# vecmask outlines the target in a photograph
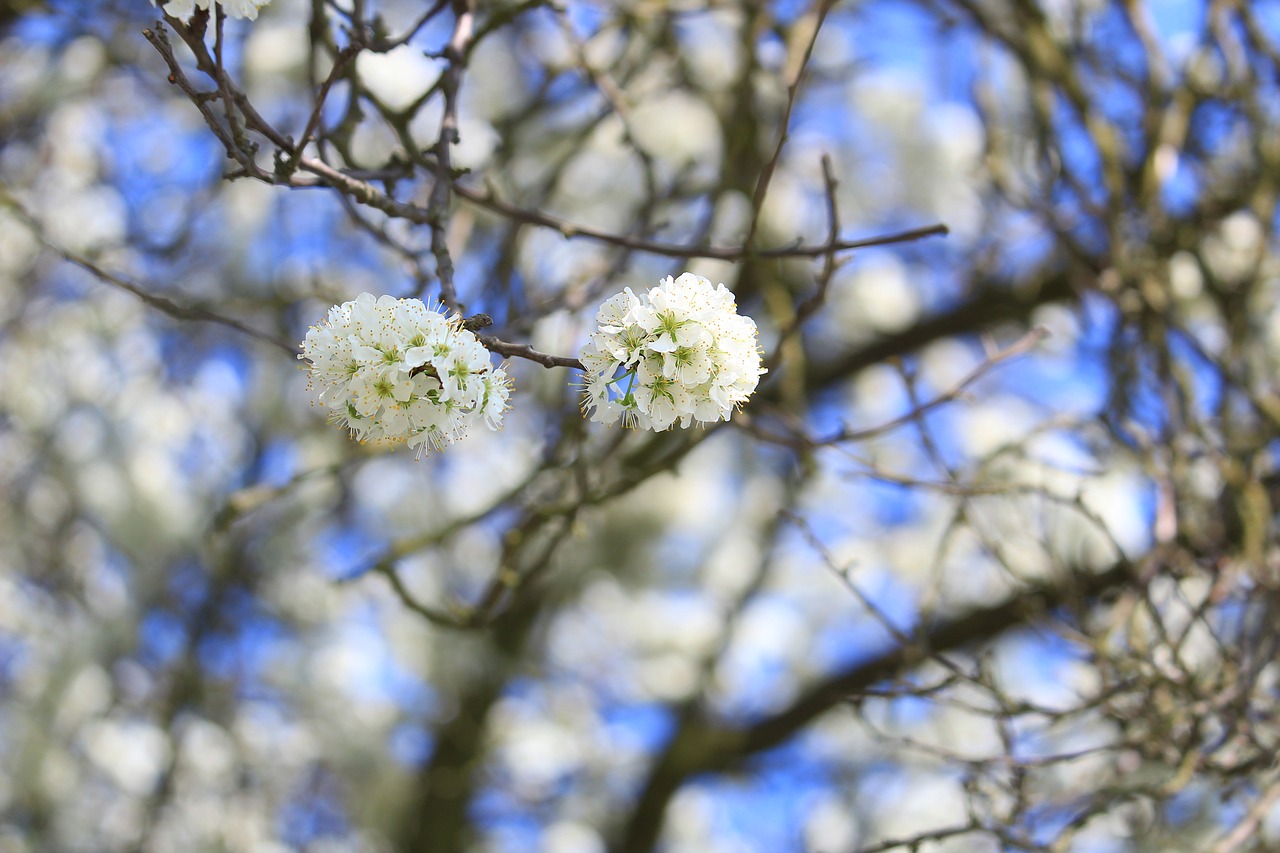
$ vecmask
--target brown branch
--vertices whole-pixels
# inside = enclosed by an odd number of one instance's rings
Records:
[[[810,685],[787,709],[745,725],[724,725],[701,713],[691,712],[651,768],[624,829],[611,849],[617,853],[648,853],[654,849],[660,837],[667,805],[687,780],[695,776],[731,771],[753,756],[780,745],[822,715],[847,702],[858,703],[865,692],[910,670],[928,653],[937,654],[991,641],[1010,629],[1027,624],[1042,613],[1134,583],[1134,570],[1126,561],[1098,574],[1075,574],[1052,583],[1030,587],[994,606],[976,609],[948,621],[922,629],[923,644],[899,646],[870,661],[859,663]]]
[[[803,26],[811,22],[812,29],[797,62],[787,89],[787,99],[776,142],[772,155],[761,171],[752,198],[752,215],[743,245],[749,248],[754,242],[768,189],[781,158],[782,152],[789,135],[789,125],[804,74],[823,24],[835,0],[820,0],[815,9],[799,18],[795,26]]]
[[[431,229],[431,250],[436,259],[436,271],[442,303],[457,314],[466,313],[458,300],[453,278],[454,270],[446,239],[451,193],[454,183],[451,165],[451,147],[458,142],[457,98],[465,66],[467,49],[473,33],[474,15],[474,0],[453,0],[452,4],[455,17],[455,26],[449,43],[443,52],[448,64],[439,82],[444,102],[439,136],[434,147],[435,163],[435,182],[430,196],[428,210],[432,214]]]
[[[68,262],[85,270],[103,283],[132,294],[148,306],[178,320],[211,323],[227,327],[258,341],[275,347],[295,357],[299,350],[289,342],[253,328],[237,320],[226,317],[198,306],[179,304],[165,297],[156,295],[140,285],[107,271],[88,258],[56,244],[47,237],[41,224],[14,198],[0,185],[0,204],[12,211],[17,218],[25,224],[42,244]]]
[[[580,360],[573,357],[557,356],[540,352],[527,345],[515,344],[503,341],[495,337],[486,335],[478,335],[480,342],[489,350],[504,356],[521,358],[536,362],[547,368],[564,367],[585,370],[584,366]]]
[[[904,331],[881,338],[858,349],[832,359],[811,361],[806,365],[805,386],[811,390],[826,387],[875,364],[916,351],[936,341],[979,332],[1004,322],[1026,323],[1037,308],[1048,303],[1075,301],[1085,286],[1076,283],[1073,276],[1065,272],[1048,272],[1032,287],[1016,287],[992,284],[984,286],[967,300],[946,311],[924,319]]]
[[[181,89],[198,109],[210,129],[223,145],[229,157],[236,159],[248,173],[255,169],[252,159],[244,157],[230,130],[224,126],[209,104],[218,97],[218,92],[204,92],[197,90],[186,75],[174,55],[164,26],[159,21],[154,29],[145,29],[141,32],[162,57],[169,69],[168,81]]]
[[[825,253],[823,265],[814,293],[799,304],[785,326],[779,334],[777,343],[764,365],[768,372],[773,372],[782,360],[784,351],[788,350],[788,344],[807,320],[815,314],[823,305],[838,266],[835,251]],[[829,155],[824,154],[821,159],[828,216],[828,245],[836,245],[839,236],[840,222],[837,196],[838,182],[834,176]],[[803,349],[795,344],[790,344],[798,359],[803,357]]]
[[[344,70],[362,49],[356,45],[349,45],[338,52],[330,71],[320,88],[311,114],[300,138],[293,148],[292,159],[296,162],[318,128],[320,123],[324,106],[333,85]]]
[[[453,187],[459,196],[476,205],[516,221],[560,231],[566,238],[585,238],[645,253],[674,258],[700,258],[731,261],[738,261],[748,256],[770,259],[791,258],[811,258],[863,248],[896,244],[950,233],[945,225],[937,224],[874,237],[812,245],[801,243],[751,252],[746,246],[732,247],[697,246],[653,241],[614,233],[576,224],[535,210],[528,210],[499,199],[491,190],[480,190],[459,182]]]
[[[295,179],[290,180],[287,185],[297,188],[312,189],[325,186],[338,190],[350,196],[360,203],[382,211],[392,217],[404,219],[413,223],[431,225],[436,221],[435,214],[429,209],[409,203],[399,201],[377,189],[372,184],[334,168],[322,160],[315,158],[303,158],[299,163],[299,168],[320,178],[320,183],[301,182]]]
[[[810,450],[839,443],[865,441],[892,431],[917,420],[923,415],[960,397],[964,391],[999,365],[1024,354],[1039,344],[1050,333],[1042,327],[1035,327],[1005,349],[994,352],[951,388],[933,398],[914,406],[906,413],[876,426],[857,430],[844,428],[824,437],[812,437],[796,429],[789,435],[781,435],[764,429],[750,417],[741,417],[736,421],[761,440],[799,450]]]
[[[1213,853],[1230,853],[1243,847],[1251,840],[1255,840],[1258,829],[1262,821],[1280,799],[1280,781],[1275,781],[1266,788],[1244,816],[1213,848]]]

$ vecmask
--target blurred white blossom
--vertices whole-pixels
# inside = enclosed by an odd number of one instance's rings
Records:
[[[447,316],[418,300],[361,294],[357,299],[331,308],[326,320],[309,329],[299,357],[310,361],[310,388],[319,391],[318,399],[332,410],[332,421],[348,426],[360,442],[391,445],[405,443],[420,450],[438,449],[463,437],[470,426],[482,419],[491,430],[500,428],[509,397],[510,382],[504,368],[492,366],[489,352],[457,316]]]
[[[583,411],[594,410],[592,420],[610,424],[621,418],[625,426],[664,431],[678,421],[685,428],[694,420],[704,424],[728,419],[734,408],[747,400],[765,369],[761,367],[756,325],[752,319],[738,314],[733,294],[721,284],[714,287],[708,279],[687,272],[674,279],[669,276],[642,296],[636,296],[629,288],[605,301],[596,314],[598,327],[580,354],[587,373]]]
[[[256,20],[260,9],[268,4],[271,0],[218,0],[225,15],[231,18],[243,18],[251,20]],[[183,20],[187,20],[195,13],[196,9],[207,10],[211,8],[211,0],[170,0],[162,6],[164,13],[172,17]],[[152,0],[152,5],[156,6],[156,1]]]

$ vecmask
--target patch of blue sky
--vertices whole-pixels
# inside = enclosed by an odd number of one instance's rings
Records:
[[[698,239],[707,223],[711,222],[715,209],[715,200],[710,194],[674,199],[664,209],[662,221],[658,222],[654,235],[655,239],[679,243],[691,243]],[[672,271],[670,267],[673,262],[670,258],[651,258],[655,271],[650,286],[656,286],[659,280],[668,274],[677,275],[680,271]]]
[[[41,288],[40,296],[33,295],[32,299],[37,307],[43,301],[79,301],[85,299],[92,299],[102,288],[102,283],[90,273],[70,264],[63,264],[52,270],[48,278],[48,285]]]
[[[1218,807],[1216,815],[1221,825],[1225,827],[1234,827],[1239,825],[1255,805],[1264,792],[1258,788],[1255,776],[1253,784],[1245,784],[1229,792],[1225,797],[1221,791],[1213,791],[1210,796],[1222,797],[1221,803]]]
[[[848,424],[850,415],[846,394],[843,389],[835,388],[816,392],[810,399],[809,405],[805,413],[805,422],[812,434],[819,435],[833,434]]]
[[[351,579],[367,569],[375,555],[381,551],[385,544],[383,538],[375,536],[358,526],[339,521],[320,528],[315,537],[314,544],[315,562],[322,567],[331,579]]]
[[[789,152],[793,141],[808,131],[839,139],[858,117],[847,108],[845,93],[852,81],[858,80],[861,75],[856,71],[849,79],[819,77],[805,80],[794,105],[788,130],[788,143],[783,152],[785,158]]]
[[[245,455],[241,435],[234,431],[229,431],[203,424],[197,430],[183,445],[177,456],[178,469],[191,480],[202,483],[212,489],[232,487],[239,484],[243,475],[240,465]]]
[[[1245,140],[1249,131],[1247,119],[1241,114],[1237,105],[1211,100],[1205,100],[1197,104],[1190,119],[1190,124],[1198,149],[1210,152],[1218,151],[1234,141],[1238,143]]]
[[[395,762],[406,768],[418,768],[423,766],[430,758],[434,750],[434,739],[431,733],[423,726],[407,722],[402,722],[394,727],[388,736],[387,743],[388,752]]]
[[[1091,16],[1089,34],[1091,42],[1105,48],[1106,66],[1109,72],[1121,71],[1124,76],[1143,80],[1146,72],[1146,51],[1130,23],[1126,14],[1117,6],[1100,7],[1095,15]],[[1088,62],[1075,62],[1074,69],[1086,86],[1096,85],[1100,81],[1094,72],[1095,66]],[[1090,89],[1090,94],[1095,94],[1096,90]]]
[[[1058,151],[1063,159],[1062,170],[1076,178],[1074,186],[1059,181],[1055,202],[1060,203],[1074,197],[1078,191],[1083,191],[1087,196],[1082,200],[1092,204],[1103,204],[1105,200],[1105,188],[1103,164],[1093,137],[1082,123],[1081,117],[1072,106],[1060,100],[1053,111],[1053,118],[1058,134]]]
[[[879,528],[899,527],[915,523],[922,519],[924,496],[916,489],[893,483],[869,479],[851,487],[857,495],[849,502],[858,508],[857,512],[866,514],[870,522]],[[943,434],[943,431],[934,430],[932,434]],[[924,471],[924,476],[937,472]]]
[[[500,232],[493,232],[488,240],[483,236],[459,257],[455,257],[454,283],[459,299],[465,304],[468,314],[487,313],[494,319],[494,328],[501,329],[507,322],[529,318],[509,315],[510,295],[521,301],[527,297],[527,288],[530,284],[518,269],[511,270],[510,286],[491,278],[494,255],[500,250]],[[428,296],[438,298],[438,289],[433,281],[428,290]],[[519,312],[526,307],[516,303],[514,310]]]
[[[250,481],[256,485],[276,487],[282,486],[294,478],[298,473],[299,455],[296,442],[280,437],[268,440],[262,447],[255,460],[254,471],[249,474]]]
[[[675,733],[675,719],[671,709],[659,703],[627,704],[608,702],[597,708],[602,723],[605,740],[620,752],[645,751],[652,752],[663,746]]]
[[[1110,303],[1086,293],[1080,303],[1083,310],[1075,313],[1079,319],[1076,345],[1066,349],[1019,358],[1001,365],[984,386],[989,389],[995,388],[1046,408],[1069,413],[1089,414],[1100,410],[1106,401],[1106,391],[1113,374],[1109,363],[1110,355],[1107,350],[1117,317]]]
[[[1168,346],[1170,351],[1178,361],[1180,367],[1191,375],[1194,398],[1189,400],[1193,407],[1193,416],[1211,420],[1217,417],[1223,393],[1226,389],[1221,372],[1217,366],[1205,359],[1193,343],[1180,335],[1172,334],[1168,336]]]
[[[221,632],[211,632],[200,638],[196,647],[196,657],[202,668],[213,678],[235,682],[242,690],[258,691],[264,684],[261,678],[277,657],[281,644],[287,637],[287,631],[281,622],[260,612],[251,612],[249,607],[236,607],[232,605],[225,608],[228,630]]]
[[[723,679],[739,689],[717,701],[716,710],[718,718],[740,724],[745,724],[779,709],[780,705],[793,695],[795,684],[794,665],[779,656],[757,653],[750,657],[732,654],[723,660],[722,668],[727,674]]]
[[[1000,368],[1000,391],[1059,414],[1089,415],[1098,412],[1105,405],[1107,385],[1110,375],[1106,361],[1073,348],[1072,352],[1056,353],[1052,356],[1034,356],[1007,363]]]
[[[887,529],[912,523],[920,518],[928,498],[914,489],[869,478],[851,478],[843,488],[839,501],[828,501],[806,508],[805,519],[811,531],[830,548],[832,544],[847,536],[876,537]],[[783,546],[783,553],[797,549],[806,550],[811,546],[797,534],[784,534],[793,544]],[[930,468],[918,471],[894,471],[908,476],[915,474],[925,478],[937,476],[937,472]],[[844,459],[832,455],[827,461],[832,464],[843,463]]]
[[[98,570],[92,578],[92,582],[95,590],[105,587],[113,591],[122,590],[132,583],[136,575],[136,569],[135,565],[128,555],[123,551],[109,543],[104,542],[105,550],[104,558],[99,565]]]
[[[937,704],[927,697],[921,696],[904,695],[884,702],[883,724],[911,727],[928,723],[935,715],[938,709]],[[918,684],[923,687],[930,683],[928,679],[913,676],[903,679],[899,679],[898,683]]]
[[[331,86],[321,111],[321,128],[333,129],[347,116],[350,109],[350,83],[345,80],[338,80]],[[336,33],[340,45],[350,41],[345,33]]]
[[[186,648],[188,639],[186,619],[167,610],[158,609],[146,612],[138,623],[136,657],[144,666],[158,668],[172,663]]]
[[[239,344],[238,338],[235,346],[226,342],[213,342],[194,379],[202,390],[226,399],[233,405],[241,401],[253,376],[255,362]]]
[[[878,658],[899,645],[888,625],[902,632],[911,632],[919,620],[919,593],[890,573],[882,571],[860,572],[854,571],[853,580],[866,598],[879,612],[879,616],[865,611],[852,592],[847,593],[850,601],[848,618],[834,620],[817,631],[810,658],[812,665],[821,672],[836,672],[867,663]]]
[[[1165,50],[1173,54],[1176,60],[1178,54],[1197,37],[1204,25],[1208,5],[1203,0],[1162,0],[1148,5],[1153,31]],[[1254,13],[1264,18],[1275,9],[1269,9],[1263,4],[1253,4],[1259,8]]]
[[[511,798],[498,798],[495,792],[489,791],[479,795],[473,800],[472,815],[480,827],[488,843],[481,849],[505,851],[530,851],[539,850],[543,829],[543,820],[523,813],[529,806]]]
[[[1046,802],[1030,805],[1025,812],[1023,827],[1028,838],[1037,845],[1034,849],[1045,849],[1060,837],[1087,804],[1078,801],[1069,803],[1055,802]],[[1106,848],[1088,848],[1078,853],[1102,853]]]
[[[1273,41],[1280,39],[1280,5],[1273,3],[1254,3],[1251,10],[1262,29]],[[1193,0],[1181,0],[1188,3]]]
[[[105,16],[83,14],[82,4],[65,0],[48,0],[44,8],[23,9],[23,14],[17,16],[12,31],[23,43],[54,46],[64,44]]]
[[[1057,250],[1056,238],[1045,230],[1039,216],[1027,212],[1010,209],[1001,209],[997,219],[993,224],[994,234],[1000,248],[995,270],[999,275],[1017,280],[1028,271],[1042,268]],[[1069,207],[1079,203],[1074,197],[1063,198],[1059,196],[1054,198],[1055,204],[1065,204]]]
[[[668,579],[689,579],[693,576],[706,554],[705,537],[699,533],[674,528],[660,537],[651,557],[652,565],[661,576]],[[679,599],[667,598],[673,606],[678,606]]]
[[[184,617],[191,614],[205,602],[210,591],[211,579],[207,567],[194,559],[183,559],[166,568],[166,587],[170,601],[184,613]]]
[[[812,10],[813,4],[803,0],[778,0],[770,6],[770,14],[780,26],[791,26],[804,14]]]
[[[707,777],[691,785],[690,790],[705,794],[710,819],[709,836],[736,846],[726,848],[747,851],[776,851],[801,849],[803,820],[816,793],[823,790],[826,780],[819,767],[810,763],[793,764],[785,760],[758,760],[753,763],[755,771],[749,779],[741,780],[723,777]]]
[[[135,114],[113,115],[105,130],[106,148],[101,154],[121,193],[129,203],[166,188],[193,190],[205,186],[220,175],[223,148],[205,126],[174,122],[171,116],[157,112],[140,112]]]
[[[605,3],[599,4],[592,2],[570,2],[563,7],[565,17],[571,26],[576,36],[581,39],[586,39],[594,35],[609,20],[613,17],[613,8],[611,4]]]
[[[198,384],[204,389],[226,399],[229,405],[235,405],[242,398],[254,370],[253,361],[241,347],[239,339],[227,340],[220,331],[203,338],[193,333],[193,326],[186,324],[172,324],[162,328],[157,335],[166,381],[183,385]]]
[[[1270,631],[1272,618],[1265,600],[1259,601],[1254,590],[1224,599],[1207,618],[1214,633],[1225,645],[1241,648],[1246,658],[1252,657]],[[1280,693],[1273,687],[1269,692],[1273,697]]]
[[[347,835],[350,830],[350,822],[343,803],[344,796],[340,786],[324,769],[316,768],[305,787],[294,791],[288,802],[281,806],[276,817],[277,830],[282,840],[296,849],[314,849],[314,845],[326,839],[339,839]]]
[[[1179,157],[1171,170],[1163,179],[1160,186],[1160,200],[1170,213],[1176,216],[1186,216],[1192,214],[1200,203],[1203,191],[1203,185],[1199,168],[1195,164],[1187,162],[1186,158]]]
[[[25,638],[17,634],[0,631],[0,686],[8,685],[20,678],[24,668],[31,658],[29,645]]]
[[[925,65],[931,72],[929,78],[932,90],[943,100],[971,104],[982,64],[974,59],[985,49],[976,31],[958,28],[945,28],[942,32],[936,33],[933,48],[938,58]]]
[[[361,230],[349,228],[347,215],[334,195],[320,192],[278,192],[268,198],[273,209],[266,226],[246,248],[246,264],[248,269],[269,277],[284,269],[301,269],[314,272],[320,278],[323,271],[332,269],[334,257],[340,257],[344,265],[381,270],[382,249],[375,239]],[[403,293],[409,289],[409,277],[394,266],[381,292]]]
[[[939,43],[936,37],[938,30],[936,21],[923,6],[890,0],[886,2],[873,2],[855,7],[851,13],[858,24],[852,28],[857,59],[873,67],[898,69],[916,76],[936,66]]]
[[[1114,77],[1115,69],[1109,68],[1107,74],[1092,75],[1082,72],[1084,79],[1082,83],[1091,93],[1091,108],[1110,120],[1116,133],[1121,137],[1123,149],[1141,154],[1145,152],[1145,131],[1141,119],[1146,106],[1141,93],[1128,84]],[[1124,55],[1127,51],[1119,50],[1118,55]],[[1130,160],[1137,159],[1131,156]]]
[[[1186,787],[1175,793],[1164,802],[1161,807],[1165,821],[1175,828],[1187,825],[1205,815],[1206,798],[1214,798],[1217,793],[1206,790],[1204,786],[1193,781]]]
[[[998,675],[1002,688],[1008,695],[1025,698],[1037,704],[1054,708],[1070,704],[1074,706],[1078,700],[1078,690],[1072,686],[1072,674],[1086,657],[1079,647],[1060,636],[1049,632],[1027,629],[1004,635],[997,648]],[[1043,753],[1039,740],[1039,728],[1028,729],[1029,737],[1015,746],[1015,754],[1021,757],[1033,757]]]
[[[546,87],[545,96],[547,106],[541,124],[552,131],[569,131],[575,128],[584,129],[592,125],[601,114],[613,110],[604,96],[586,74],[575,69],[568,69],[555,76]]]
[[[367,601],[363,606],[353,609],[336,631],[333,643],[347,653],[341,684],[350,696],[362,702],[387,702],[402,708],[416,718],[436,713],[439,699],[435,690],[417,674],[413,673],[397,659],[387,638],[385,628],[386,618],[379,605]]]

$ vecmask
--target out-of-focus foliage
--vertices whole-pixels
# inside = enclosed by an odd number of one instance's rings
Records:
[[[1246,850],[1280,845],[1276,645],[1280,572],[1273,513],[1280,414],[1280,278],[1274,217],[1280,173],[1280,6],[1242,1],[960,0],[722,3],[272,1],[255,21],[160,21],[144,1],[0,4],[0,851],[459,851]],[[515,388],[502,432],[483,430],[424,460],[355,444],[310,401],[293,346],[328,309],[363,292],[444,299],[508,362]],[[769,374],[730,423],[654,435],[584,422],[575,359],[604,297],[688,270],[726,284],[760,328]]]

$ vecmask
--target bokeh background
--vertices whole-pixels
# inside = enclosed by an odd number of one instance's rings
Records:
[[[1279,844],[1273,510],[1280,404],[1275,209],[1280,181],[1280,4],[1234,0],[923,0],[445,3],[273,0],[254,21],[196,18],[187,40],[144,1],[0,3],[0,851],[681,851],[1265,850]],[[330,306],[364,292],[439,298],[443,262],[465,313],[488,312],[495,339],[574,356],[605,297],[688,269],[728,285],[759,326],[770,374],[731,424],[654,435],[584,423],[575,370],[511,357],[515,391],[505,426],[426,457],[356,445],[311,402],[293,347]],[[293,144],[316,115],[306,157],[435,219],[390,214],[316,168],[281,169],[281,141],[253,127],[245,105]],[[176,62],[238,154],[233,158],[143,31],[164,32]],[[938,225],[950,232],[837,251],[837,244]],[[217,42],[223,68],[199,67],[190,46]],[[443,179],[438,145],[446,116],[458,123]]]

